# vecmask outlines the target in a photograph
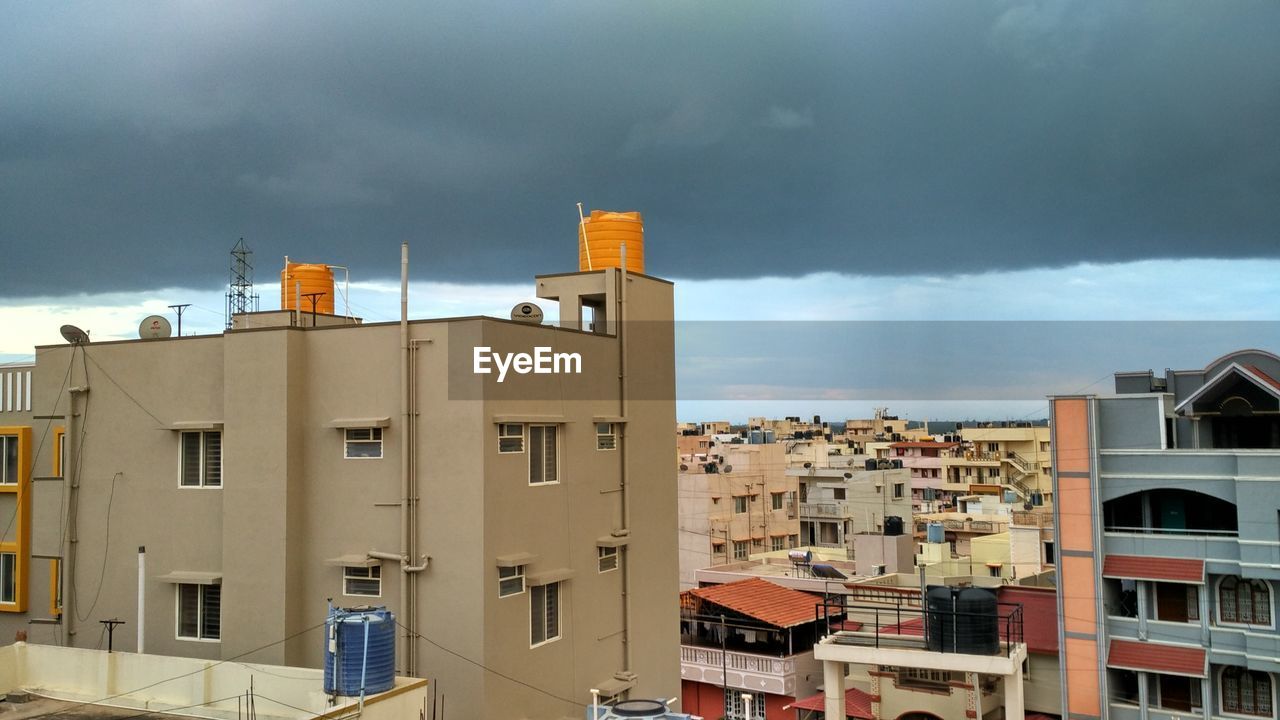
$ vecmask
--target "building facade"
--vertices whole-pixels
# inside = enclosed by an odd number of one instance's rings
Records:
[[[1116,373],[1114,394],[1052,397],[1053,455],[1064,683],[1063,699],[1068,717],[1159,720],[1178,718],[1277,718],[1276,685],[1280,670],[1280,635],[1276,628],[1276,596],[1280,583],[1280,357],[1260,350],[1243,350],[1218,358],[1204,368],[1184,371]]]
[[[30,523],[15,523],[17,604],[1,621],[6,634],[28,629],[31,641],[92,648],[99,642],[100,619],[119,617],[115,648],[161,654],[315,667],[321,662],[326,605],[386,605],[398,616],[398,672],[433,679],[443,693],[472,700],[452,706],[460,718],[579,716],[592,687],[609,696],[674,697],[679,689],[676,547],[672,425],[675,421],[671,283],[651,277],[606,269],[537,277],[537,296],[560,304],[561,327],[478,317],[371,325],[285,313],[241,316],[237,328],[220,335],[39,347],[31,374],[32,416],[18,431],[18,463],[34,464],[17,486],[30,489]],[[477,373],[478,348],[512,356],[545,348],[578,357],[580,373]],[[54,445],[33,440],[65,426],[68,462],[61,465]],[[582,321],[583,307],[594,308],[591,326]]]

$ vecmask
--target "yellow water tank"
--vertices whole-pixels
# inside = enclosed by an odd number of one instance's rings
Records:
[[[621,245],[626,244],[627,259],[626,268],[629,272],[644,273],[644,240],[643,223],[640,211],[616,212],[594,210],[579,226],[579,245],[580,271],[597,270],[604,268],[620,268],[622,264]]]
[[[290,262],[286,256],[285,266],[281,273],[281,309],[290,310],[295,308],[296,284],[301,283],[301,297],[299,309],[309,313],[312,309],[311,301],[305,296],[310,293],[323,293],[316,301],[314,311],[321,314],[334,314],[334,301],[335,297],[333,272],[330,266],[323,264],[297,263]]]

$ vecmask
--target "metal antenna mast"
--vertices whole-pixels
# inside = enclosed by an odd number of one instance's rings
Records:
[[[229,329],[232,324],[232,315],[258,311],[259,296],[253,292],[253,278],[252,251],[241,237],[231,251],[229,290],[226,295],[225,327]]]

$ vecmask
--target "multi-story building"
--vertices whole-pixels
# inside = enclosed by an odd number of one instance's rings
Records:
[[[1280,357],[1260,350],[1242,350],[1220,357],[1201,370],[1117,373],[1113,395],[1058,396],[1051,399],[1056,520],[1065,717],[1168,720],[1175,718],[1277,717],[1276,686],[1280,671],[1280,636],[1276,622],[1276,597],[1280,581]]]
[[[789,467],[786,473],[799,481],[800,507],[800,544],[807,546],[845,549],[853,559],[854,536],[865,533],[879,534],[883,531],[885,517],[896,517],[903,522],[903,527],[909,527],[911,520],[911,480],[907,468],[869,470],[853,465],[847,468]]]
[[[0,618],[20,618],[4,624],[15,626],[3,634],[13,637],[13,630],[24,628],[31,596],[39,597],[49,588],[47,584],[35,590],[30,589],[33,559],[30,552],[30,537],[32,477],[32,457],[36,444],[60,443],[62,435],[45,432],[36,437],[33,433],[32,398],[32,363],[0,363],[0,522],[4,522],[4,532],[0,534],[0,614]]]
[[[913,507],[920,508],[928,497],[939,497],[943,495],[942,486],[944,481],[942,473],[943,457],[959,447],[959,443],[954,441],[948,442],[927,440],[893,442],[888,447],[890,458],[901,461],[902,465],[910,470]]]
[[[718,443],[707,454],[682,457],[679,484],[680,575],[683,587],[694,587],[696,570],[711,565],[747,559],[751,554],[794,548],[800,544],[800,522],[797,504],[798,479],[786,471],[783,444],[742,444]]]
[[[944,491],[961,494],[989,492],[998,493],[1003,489],[1011,491],[1022,501],[1030,501],[1038,494],[1042,502],[1051,502],[1052,494],[1049,455],[1049,428],[1028,423],[985,423],[979,427],[962,428],[958,432],[963,444],[942,454],[941,471]]]
[[[217,335],[39,347],[28,383],[34,417],[0,432],[6,448],[15,442],[18,471],[7,565],[10,593],[0,633],[28,630],[32,641],[90,648],[99,642],[100,619],[119,618],[128,624],[114,638],[117,650],[316,667],[321,661],[326,603],[387,605],[398,616],[398,672],[435,679],[441,692],[470,701],[451,706],[458,717],[557,718],[579,714],[593,687],[609,696],[674,697],[678,690],[678,621],[670,600],[678,593],[672,425],[675,413],[671,283],[638,273],[599,269],[536,278],[537,297],[559,304],[560,327],[483,317],[359,324],[350,319],[284,311],[235,316],[233,329]],[[502,380],[483,357],[515,362]],[[67,446],[63,463],[51,438],[64,425]],[[537,359],[560,352],[552,367]]]

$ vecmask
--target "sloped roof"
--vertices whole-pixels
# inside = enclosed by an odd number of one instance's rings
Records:
[[[1196,559],[1151,557],[1108,554],[1104,559],[1103,576],[1113,578],[1153,580],[1195,584],[1203,584],[1205,577],[1204,561]]]
[[[1057,655],[1059,647],[1058,642],[1058,614],[1056,592],[1050,588],[1038,588],[1007,585],[1000,587],[997,593],[1000,602],[1018,603],[1022,605],[1023,615],[1023,638],[1029,652]],[[1001,637],[1005,639],[1007,624],[1002,622],[998,624]]]
[[[1201,648],[1165,645],[1160,643],[1123,640],[1111,640],[1107,661],[1109,667],[1197,677],[1206,677],[1205,649]]]
[[[1175,406],[1175,411],[1181,413],[1188,409],[1193,409],[1195,402],[1215,391],[1233,376],[1243,378],[1275,397],[1280,398],[1280,382],[1263,372],[1253,364],[1244,366],[1233,362],[1212,378],[1207,380],[1204,384]]]
[[[847,718],[855,718],[859,720],[871,720],[871,696],[867,693],[856,688],[849,688],[845,694],[845,714]],[[818,711],[824,711],[824,694],[820,693],[815,695],[799,700],[785,707],[784,710],[793,709],[800,709]]]
[[[750,578],[744,580],[686,591],[701,599],[779,628],[787,628],[817,621],[816,606],[821,602],[812,595],[775,584],[759,578]]]

